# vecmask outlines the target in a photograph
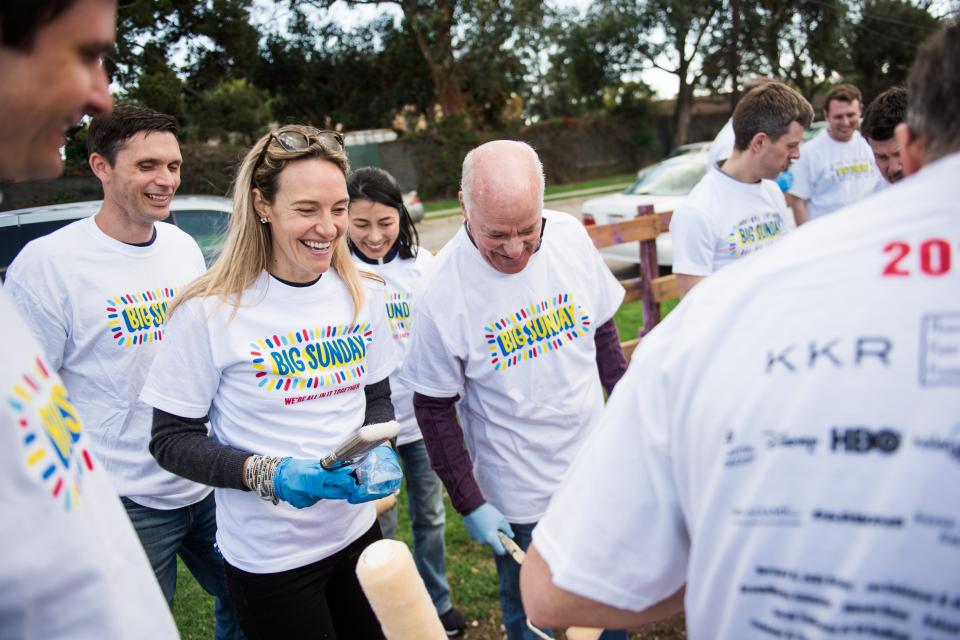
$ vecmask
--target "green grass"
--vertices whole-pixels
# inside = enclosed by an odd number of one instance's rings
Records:
[[[643,313],[641,301],[634,301],[622,305],[615,314],[614,319],[618,332],[621,341],[627,341],[636,338],[638,329],[643,325]],[[674,309],[680,300],[669,300],[661,304],[661,319],[665,318],[667,314]]]
[[[637,179],[636,173],[625,174],[572,183],[557,185],[550,185],[545,188],[545,196],[550,196],[578,190],[605,187],[610,187],[627,183],[631,183]]]
[[[545,195],[550,196],[578,190],[612,186],[632,182],[636,177],[636,173],[632,173],[560,185],[548,185],[545,190]],[[432,200],[424,203],[425,213],[460,207],[457,198],[448,199]]]
[[[178,557],[177,578],[177,587],[174,600],[173,614],[182,640],[212,640],[214,628],[214,613],[213,598],[204,591],[186,568],[182,561]]]

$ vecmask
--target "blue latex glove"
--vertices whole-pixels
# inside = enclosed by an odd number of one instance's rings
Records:
[[[350,504],[358,504],[375,500],[388,496],[399,490],[403,475],[397,456],[392,447],[384,444],[377,447],[367,454],[362,463],[356,467],[353,473],[357,481],[348,499]]]
[[[783,193],[788,192],[794,181],[794,175],[789,167],[776,177],[775,181]]]
[[[322,498],[340,500],[348,499],[356,485],[349,468],[330,470],[323,469],[320,460],[298,459],[287,457],[278,464],[274,479],[274,492],[277,498],[299,509],[312,506]]]
[[[502,531],[512,538],[514,537],[514,532],[500,511],[489,503],[485,503],[464,517],[464,524],[470,536],[478,542],[489,545],[497,555],[505,555],[506,551],[498,537],[497,532]]]

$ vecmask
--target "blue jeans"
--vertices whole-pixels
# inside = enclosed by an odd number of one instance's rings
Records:
[[[162,510],[142,506],[123,496],[122,502],[144,548],[168,605],[172,607],[176,583],[176,557],[178,553],[197,581],[215,600],[215,640],[242,640],[244,636],[237,621],[227,586],[223,560],[215,544],[216,524],[214,496],[212,492],[203,500],[195,504],[171,510]]]
[[[445,572],[445,512],[442,495],[442,483],[432,470],[424,441],[420,440],[397,447],[405,477],[408,501],[408,507],[413,537],[413,553],[416,566],[438,613],[442,615],[451,609],[450,588]],[[397,509],[392,509],[378,518],[384,538],[393,538],[397,524]]]
[[[508,554],[501,556],[495,555],[496,567],[499,579],[499,592],[501,608],[508,640],[539,640],[527,626],[526,616],[521,599],[519,581],[520,565]],[[523,524],[509,523],[514,533],[514,540],[525,552],[530,545],[532,538],[532,532],[537,523]],[[627,640],[627,631],[606,631],[600,636],[600,640]],[[544,630],[550,635],[549,631]]]

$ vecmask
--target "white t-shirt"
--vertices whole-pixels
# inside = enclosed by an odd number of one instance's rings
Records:
[[[709,148],[708,153],[708,163],[711,168],[716,166],[721,162],[727,159],[731,155],[735,145],[735,135],[732,118],[730,118],[719,132]]]
[[[752,185],[739,181],[713,166],[676,209],[670,223],[670,230],[673,246],[673,269],[675,273],[697,276],[706,276],[742,257],[764,248],[781,239],[791,228],[789,223],[792,219],[783,194],[775,182],[766,179]]]
[[[877,180],[883,180],[876,166],[872,150],[859,131],[855,132],[853,138],[846,142],[837,142],[825,130],[801,148],[801,157],[791,165],[795,179],[789,190],[790,194],[805,200],[811,220],[858,202],[874,192]]]
[[[955,635],[960,617],[960,361],[960,265],[956,258],[960,233],[960,154],[955,154],[859,205],[802,230],[745,264],[732,266],[703,283],[643,341],[610,399],[599,429],[584,447],[533,536],[559,587],[614,606],[640,611],[685,586],[689,638],[817,637],[945,637]]]
[[[243,294],[243,303],[238,309],[218,298],[193,298],[169,317],[166,337],[140,397],[152,406],[184,418],[209,416],[213,437],[222,443],[251,453],[318,460],[332,451],[347,435],[362,424],[366,405],[364,388],[389,376],[396,357],[382,303],[383,285],[364,278],[365,302],[356,322],[349,290],[332,268],[313,285],[305,287],[288,286],[263,272]],[[323,500],[301,511],[283,502],[275,505],[246,490],[216,489],[218,544],[228,563],[251,573],[271,573],[304,566],[343,549],[371,527],[376,515],[372,503],[353,505],[341,500]]]
[[[3,476],[0,486],[0,544],[4,550],[0,570],[0,638],[177,638],[175,625],[140,543],[83,426],[75,406],[55,370],[4,292],[0,292],[0,332],[5,342],[0,354],[0,433],[0,468]]]
[[[435,258],[431,252],[421,247],[413,259],[403,259],[398,256],[386,263],[371,264],[367,262],[357,261],[358,269],[374,271],[385,280],[386,286],[384,297],[386,312],[390,327],[400,357],[395,371],[399,371],[403,358],[409,346],[411,313],[415,303],[414,299],[415,289]],[[391,397],[395,410],[396,418],[401,427],[397,437],[397,445],[404,445],[421,440],[422,436],[414,414],[413,403],[413,391],[405,386],[396,374],[390,376]]]
[[[542,244],[521,273],[508,276],[488,266],[463,229],[442,249],[419,290],[419,301],[414,311],[412,340],[400,376],[402,382],[419,393],[433,397],[461,396],[458,411],[477,481],[486,500],[499,509],[510,522],[527,523],[538,520],[586,435],[593,429],[604,402],[596,361],[594,330],[612,317],[625,293],[596,251],[579,221],[562,212],[543,211],[546,222]]]
[[[200,502],[212,489],[162,470],[149,451],[153,409],[136,399],[164,336],[163,322],[167,307],[177,290],[205,271],[204,260],[195,240],[172,224],[156,223],[156,239],[148,246],[131,246],[104,234],[91,216],[27,244],[8,269],[5,286],[43,347],[51,364],[63,379],[85,421],[94,446],[119,494],[149,508],[172,509]]]

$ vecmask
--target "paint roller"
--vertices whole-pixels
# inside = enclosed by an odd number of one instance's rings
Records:
[[[381,625],[386,640],[445,640],[447,636],[422,579],[417,571],[411,552],[405,544],[397,540],[383,539],[370,544],[361,554],[356,565],[356,573],[360,584]]]
[[[372,450],[381,444],[397,435],[400,425],[396,420],[386,422],[367,425],[359,427],[339,444],[333,452],[324,457],[320,462],[325,469],[334,469],[358,463]]]

